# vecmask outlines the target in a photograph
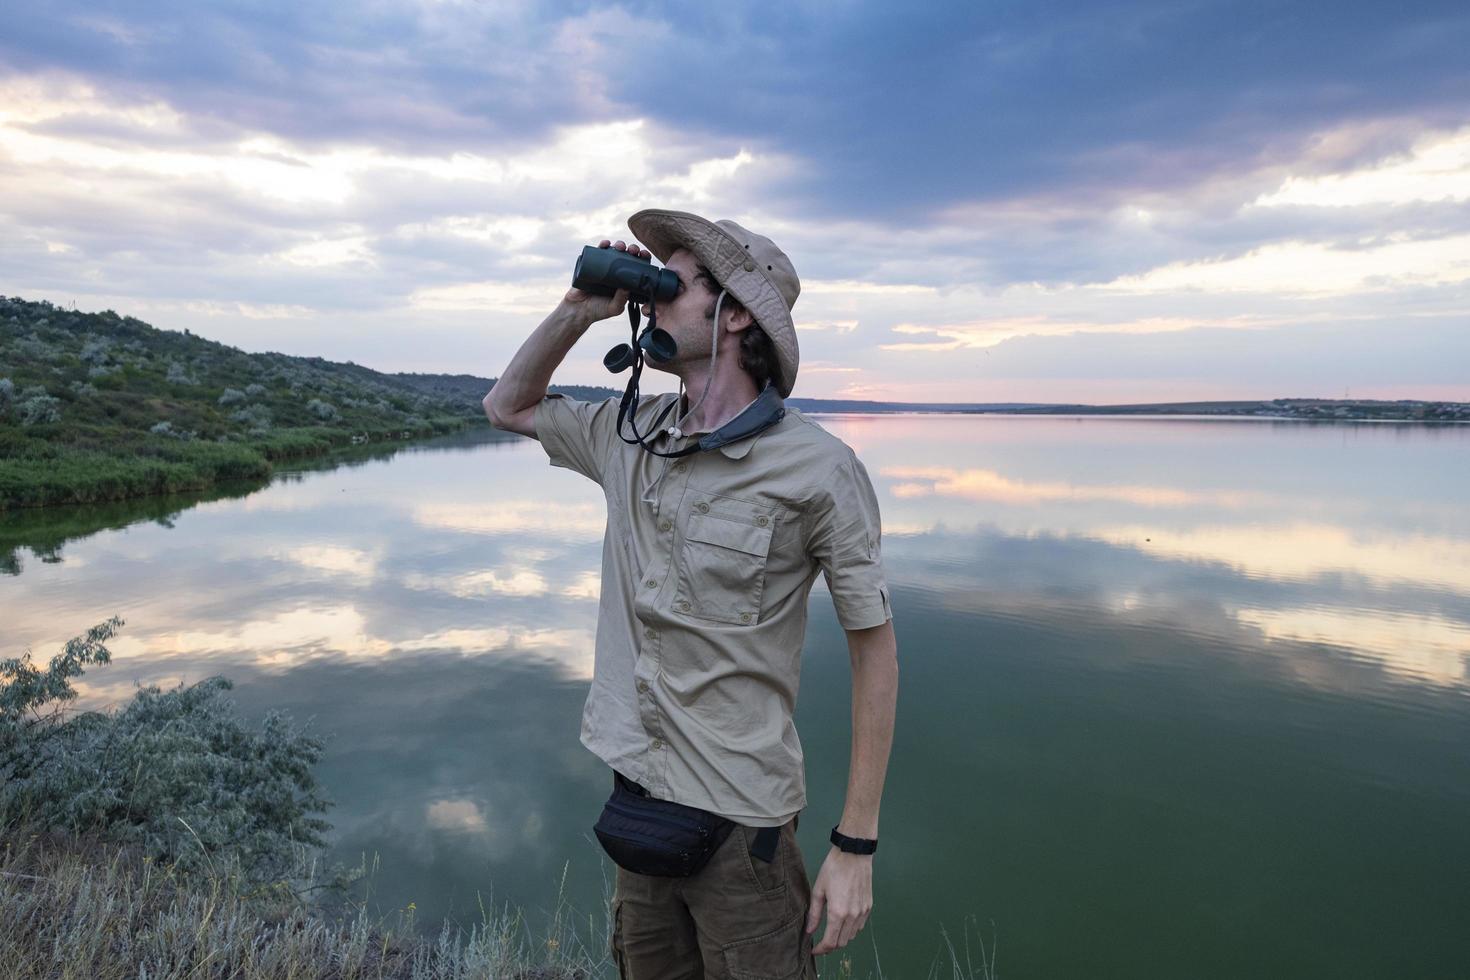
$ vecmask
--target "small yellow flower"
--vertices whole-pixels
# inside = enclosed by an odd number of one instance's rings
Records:
[[[406,910],[411,912],[416,910],[416,902],[410,901],[407,906]]]
[[[549,949],[554,951],[559,948],[559,940],[555,938],[549,938],[547,941],[547,945]]]

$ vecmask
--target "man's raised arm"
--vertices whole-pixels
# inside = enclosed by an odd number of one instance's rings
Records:
[[[482,402],[486,415],[495,427],[536,438],[535,409],[545,396],[553,373],[573,346],[593,323],[624,311],[628,294],[620,290],[610,298],[570,288],[561,302],[520,347]],[[611,247],[647,258],[651,255],[637,246],[603,240],[599,247]]]

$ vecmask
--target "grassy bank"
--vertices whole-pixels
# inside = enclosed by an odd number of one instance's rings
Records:
[[[275,462],[320,456],[361,443],[383,443],[450,432],[470,424],[469,420],[445,419],[415,430],[341,432],[319,427],[280,431],[266,438],[225,442],[182,442],[114,433],[109,446],[104,432],[91,442],[8,442],[0,432],[0,509],[95,503],[200,490],[235,481],[262,483],[270,478]]]
[[[426,437],[483,421],[478,397],[346,363],[272,353],[252,354],[183,332],[159,330],[132,317],[67,310],[46,302],[0,297],[0,509],[95,502],[202,489],[227,481],[268,479],[275,461],[322,455],[340,447]]]
[[[209,977],[237,980],[432,980],[589,980],[616,975],[606,956],[606,923],[584,924],[581,933],[568,918],[555,916],[545,930],[537,930],[511,910],[483,913],[481,921],[466,929],[447,927],[435,936],[423,936],[415,927],[412,908],[377,917],[364,904],[309,902],[288,888],[244,886],[239,879],[204,869],[185,872],[128,848],[93,839],[11,830],[0,848],[0,975],[10,980],[123,980]]]

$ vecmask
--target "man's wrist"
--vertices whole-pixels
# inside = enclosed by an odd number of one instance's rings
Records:
[[[589,310],[587,302],[574,302],[564,298],[555,312],[564,323],[576,329],[579,334],[584,333],[600,320]]]
[[[859,837],[844,833],[837,827],[833,827],[830,836],[831,843],[844,853],[863,856],[871,856],[877,849],[876,833],[873,837]]]

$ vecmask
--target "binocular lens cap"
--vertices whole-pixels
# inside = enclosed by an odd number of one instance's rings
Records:
[[[647,353],[652,360],[662,363],[671,360],[677,352],[677,344],[673,337],[661,328],[654,328],[644,333],[640,339],[639,344]]]
[[[604,366],[612,373],[616,374],[628,369],[634,364],[636,357],[634,350],[628,343],[620,343],[609,350],[603,360]]]

